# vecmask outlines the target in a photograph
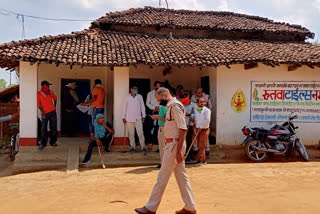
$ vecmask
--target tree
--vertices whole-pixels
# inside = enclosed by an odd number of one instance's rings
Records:
[[[10,85],[9,85],[5,88],[10,88],[17,85],[18,84],[12,84]]]
[[[7,84],[6,80],[2,79],[0,79],[0,91],[1,91],[5,89],[6,89]]]

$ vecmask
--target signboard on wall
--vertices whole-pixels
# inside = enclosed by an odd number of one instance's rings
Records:
[[[320,123],[320,81],[251,81],[250,117],[250,121],[255,122],[279,122],[286,121],[291,112],[297,112],[298,117],[295,122],[314,123]]]

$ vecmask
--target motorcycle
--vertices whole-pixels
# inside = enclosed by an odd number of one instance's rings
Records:
[[[285,154],[288,158],[294,148],[305,161],[309,161],[309,156],[307,151],[300,138],[296,135],[296,131],[299,127],[294,125],[292,121],[298,117],[292,113],[289,117],[287,121],[280,126],[276,124],[269,130],[262,128],[250,128],[246,126],[242,127],[242,132],[246,137],[244,141],[240,144],[246,146],[245,148],[247,156],[254,162],[261,162],[265,161],[270,153],[277,154]]]

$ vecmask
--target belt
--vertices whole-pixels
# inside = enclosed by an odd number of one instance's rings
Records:
[[[174,142],[179,140],[179,138],[166,138],[166,143],[169,143]]]

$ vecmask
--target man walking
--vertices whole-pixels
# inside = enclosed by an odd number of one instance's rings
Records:
[[[47,128],[49,122],[50,130],[50,145],[53,146],[57,146],[56,142],[57,140],[57,118],[56,109],[57,97],[54,93],[54,92],[50,90],[50,86],[51,84],[47,81],[45,80],[41,82],[41,89],[37,94],[37,105],[40,110],[42,115],[41,136],[41,143],[39,147],[40,151],[41,150],[45,147],[46,147],[48,139],[48,132]]]
[[[94,128],[94,139],[91,140],[88,146],[88,149],[84,159],[81,163],[83,165],[89,164],[92,161],[90,161],[92,153],[93,147],[102,145],[105,147],[105,151],[107,154],[110,153],[109,147],[109,143],[110,145],[112,138],[113,133],[114,135],[114,130],[112,129],[112,125],[109,123],[104,121],[104,115],[102,114],[97,114],[96,119],[95,119],[93,124]]]
[[[144,153],[146,156],[145,137],[144,139],[143,127],[142,123],[143,123],[146,115],[145,114],[145,107],[144,103],[143,98],[139,93],[138,95],[138,89],[136,86],[132,86],[130,90],[130,94],[126,97],[123,108],[123,122],[125,126],[126,124],[128,129],[129,135],[130,145],[131,147],[130,152],[131,154],[135,153],[135,146],[136,148],[135,139],[135,130],[136,130],[139,138],[139,142]]]
[[[105,95],[105,91],[102,85],[102,81],[100,79],[96,79],[95,82],[94,88],[92,92],[92,99],[88,100],[88,101],[81,104],[81,105],[85,106],[86,105],[91,104],[93,110],[92,115],[92,122],[93,124],[95,119],[98,113],[99,114],[104,114],[104,109]]]
[[[140,214],[155,214],[159,206],[162,197],[172,172],[174,172],[179,188],[181,196],[185,204],[184,208],[176,212],[176,214],[196,214],[196,207],[190,183],[187,175],[185,169],[184,156],[186,148],[185,140],[187,129],[185,121],[185,113],[183,105],[175,98],[171,95],[168,89],[164,88],[157,89],[158,99],[164,99],[168,101],[167,107],[166,122],[164,126],[164,132],[166,140],[166,144],[163,157],[162,165],[158,175],[157,182],[155,185],[148,202],[144,207],[135,209],[136,212]]]
[[[200,98],[197,103],[198,107],[196,109],[194,119],[194,124],[196,128],[198,134],[197,138],[198,146],[198,151],[197,164],[194,166],[197,167],[207,163],[206,160],[205,147],[207,143],[209,134],[210,132],[210,128],[209,128],[211,117],[211,110],[205,106],[205,100],[202,98]]]

